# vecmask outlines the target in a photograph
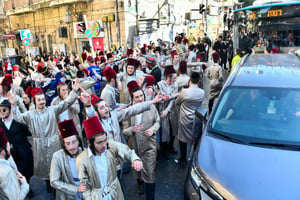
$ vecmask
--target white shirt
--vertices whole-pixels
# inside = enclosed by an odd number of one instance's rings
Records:
[[[78,174],[76,166],[76,158],[71,158],[69,155],[68,157],[70,168],[71,174],[73,178],[75,185],[78,186],[80,185],[80,181],[78,177]],[[77,191],[75,200],[79,200],[83,199],[82,197],[82,193],[78,192]]]
[[[88,157],[92,157],[95,163],[99,179],[100,179],[101,189],[103,189],[107,184],[108,166],[107,158],[106,153],[108,151],[104,150],[106,151],[100,154],[102,155],[94,155],[90,149],[89,147],[88,149]],[[102,194],[103,196],[102,200],[111,200],[111,196],[110,194],[106,194],[104,197],[104,194]]]
[[[8,130],[10,129],[12,122],[13,118],[11,116],[10,119],[6,120],[4,120],[2,119],[3,122]],[[8,108],[7,107],[7,109],[8,109]]]

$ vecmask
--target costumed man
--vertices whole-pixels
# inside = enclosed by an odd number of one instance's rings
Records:
[[[180,107],[178,126],[178,138],[180,147],[180,151],[181,157],[177,160],[174,161],[182,166],[186,166],[187,162],[187,143],[191,144],[193,142],[197,142],[199,138],[194,133],[198,131],[193,130],[193,126],[195,115],[195,110],[201,106],[203,101],[205,97],[205,91],[197,86],[200,80],[200,74],[196,72],[193,72],[190,79],[189,84],[189,88],[182,90],[177,97],[175,102],[176,106]]]
[[[180,92],[183,87],[187,87],[189,83],[190,78],[187,74],[187,62],[185,61],[181,61],[180,64],[178,72],[179,72],[179,76],[176,78],[176,82],[178,86],[178,92]]]
[[[57,121],[58,116],[72,105],[77,98],[79,91],[80,84],[80,80],[76,79],[75,83],[72,85],[73,91],[69,94],[68,98],[58,105],[46,107],[46,100],[44,95],[40,88],[33,88],[32,93],[33,101],[35,105],[35,110],[28,111],[24,113],[20,113],[20,111],[15,107],[16,101],[15,96],[11,95],[9,96],[9,100],[12,106],[12,110],[14,119],[19,122],[27,125],[29,129],[32,134],[33,151],[34,159],[34,175],[46,181],[47,186],[47,190],[50,194],[53,190],[50,185],[49,177],[50,165],[53,153],[61,148],[57,131],[58,130]]]
[[[155,200],[155,171],[157,151],[156,148],[156,133],[160,126],[160,117],[158,112],[155,106],[151,104],[150,110],[144,111],[144,112],[133,117],[129,121],[129,127],[124,130],[123,133],[129,136],[129,144],[132,149],[134,149],[137,154],[141,159],[143,163],[143,168],[140,173],[139,171],[137,176],[137,180],[139,187],[139,194],[144,194],[144,182],[145,186],[146,200]],[[127,86],[131,96],[133,105],[140,103],[145,101],[145,96],[143,91],[138,85],[136,81],[130,81]]]
[[[12,163],[10,155],[10,145],[2,128],[0,128],[0,199],[3,200],[24,200],[29,191],[29,185],[26,181],[26,178],[19,172],[17,172],[15,168],[11,166],[10,160]]]
[[[117,98],[121,97],[120,96],[120,91],[122,88],[121,82],[119,80],[115,71],[110,67],[106,67],[103,71],[103,73],[107,81],[107,83],[103,90],[101,94],[101,98],[105,100],[105,102],[107,102],[109,106],[112,110],[117,109],[119,110],[125,108],[126,104],[122,104],[118,103]]]
[[[32,136],[27,127],[27,126],[16,121],[14,119],[11,112],[11,105],[7,99],[4,99],[0,104],[0,115],[1,117],[0,126],[3,130],[9,142],[12,146],[11,150],[11,154],[16,162],[17,167],[21,174],[25,176],[28,183],[29,183],[31,178],[33,174],[33,156],[31,146],[27,138],[27,137]],[[31,190],[31,194],[33,194],[32,192]]]
[[[177,74],[178,71],[180,62],[180,58],[176,51],[177,50],[174,50],[170,52],[171,56],[171,58],[172,58],[170,62],[167,62],[166,66],[167,65],[173,65],[174,68]]]
[[[165,95],[164,101],[158,105],[161,119],[160,142],[161,150],[165,159],[169,159],[168,153],[172,153],[177,154],[173,146],[174,139],[177,134],[177,129],[178,113],[177,113],[174,105],[175,101],[174,99],[178,94],[178,86],[176,82],[176,72],[172,64],[165,66],[165,80],[160,81],[157,85],[159,90],[163,96]],[[165,101],[169,99],[171,101]]]
[[[113,53],[108,53],[106,54],[107,62],[106,67],[108,67],[109,65],[109,67],[113,68],[114,64],[114,58],[112,54]]]
[[[88,149],[84,150],[76,159],[76,164],[80,181],[88,186],[88,191],[83,192],[83,198],[90,200],[123,200],[124,198],[120,183],[117,177],[117,167],[121,160],[127,160],[131,162],[131,166],[137,171],[139,171],[144,167],[140,159],[134,151],[124,144],[107,139],[106,133],[100,123],[98,117],[94,116],[84,121],[83,124],[88,140]]]
[[[129,82],[134,80],[137,81],[140,76],[144,74],[143,73],[142,71],[136,71],[137,65],[138,64],[136,59],[130,58],[128,58],[126,68],[120,73],[118,75],[119,80],[122,82],[122,88],[124,88],[121,93],[121,102],[127,104],[130,102],[130,94],[127,92],[129,91],[125,89],[127,85]]]
[[[83,200],[82,193],[87,191],[87,187],[84,183],[80,183],[78,176],[76,165],[76,157],[82,152],[83,148],[79,135],[72,119],[70,119],[58,123],[59,130],[60,132],[62,149],[54,153],[51,163],[50,174],[50,181],[51,185],[56,191],[56,199],[62,200],[66,200],[70,199],[75,200]]]
[[[83,139],[81,125],[79,117],[80,109],[79,101],[78,100],[74,100],[76,101],[66,110],[60,114],[59,114],[58,118],[58,122],[61,122],[68,119],[73,119],[73,120],[76,125],[77,132],[78,132],[81,139]],[[66,83],[62,82],[59,82],[57,86],[57,91],[58,95],[56,98],[55,97],[51,103],[52,106],[57,105],[64,101],[68,97],[69,93],[68,85]]]
[[[148,75],[146,76],[141,76],[138,80],[137,82],[139,86],[143,91],[144,92],[146,101],[151,100],[154,98],[154,94],[155,88],[154,89],[155,80],[154,76]]]

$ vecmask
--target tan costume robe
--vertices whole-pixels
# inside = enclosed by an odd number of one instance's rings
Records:
[[[12,168],[8,160],[6,160],[0,159],[0,199],[3,200],[8,198],[10,200],[24,200],[29,191],[29,184],[27,183],[20,183],[17,177],[15,169]]]
[[[32,146],[34,161],[34,175],[42,179],[49,180],[50,165],[53,153],[62,148],[61,147],[58,134],[57,133],[58,128],[57,121],[58,115],[63,112],[71,106],[77,98],[78,94],[74,91],[72,91],[64,102],[58,105],[46,107],[43,113],[41,113],[36,110],[28,111],[24,113],[20,113],[18,109],[13,109],[13,116],[15,120],[19,122],[27,125],[29,129],[32,134],[32,138],[33,142]]]
[[[140,132],[132,132],[132,128],[136,125],[136,116],[132,117],[131,118],[129,123],[130,127],[129,127],[123,131],[124,134],[129,136],[129,143],[132,149],[134,149],[139,157],[140,157],[143,163],[143,168],[139,176],[141,175],[140,179],[147,183],[155,183],[155,171],[157,151],[156,148],[156,133],[160,126],[160,117],[156,108],[154,105],[151,105],[150,110],[143,112],[141,118],[141,123],[139,123],[143,125],[143,130]],[[144,134],[144,131],[148,129],[152,129],[153,135],[149,137]]]
[[[124,198],[120,183],[117,177],[117,167],[120,163],[120,161],[125,159],[131,162],[135,160],[140,160],[136,153],[127,146],[121,143],[116,142],[112,140],[108,140],[108,144],[109,148],[107,149],[106,154],[108,164],[107,185],[105,186],[101,185],[99,176],[97,171],[95,162],[92,156],[88,157],[88,149],[84,150],[76,159],[76,164],[78,171],[79,178],[81,182],[87,184],[89,189],[88,191],[83,193],[84,200],[102,200],[102,194],[104,190],[110,194],[112,200],[123,200]]]

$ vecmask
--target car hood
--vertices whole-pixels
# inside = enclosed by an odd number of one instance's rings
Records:
[[[208,182],[222,195],[228,199],[256,200],[263,199],[261,200],[270,199],[275,200],[284,199],[300,199],[300,192],[299,188],[300,178],[300,152],[296,151],[259,147],[233,143],[205,135],[202,139],[201,142],[197,159],[197,163],[202,171]]]

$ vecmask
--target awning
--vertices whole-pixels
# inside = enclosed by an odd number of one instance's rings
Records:
[[[19,31],[12,31],[8,33],[3,35],[3,38],[8,40],[12,40],[16,39],[16,35],[19,34]]]

